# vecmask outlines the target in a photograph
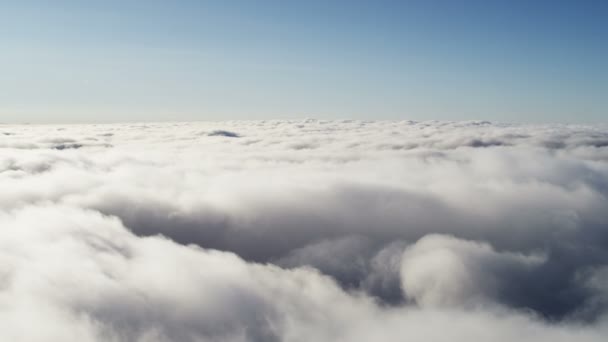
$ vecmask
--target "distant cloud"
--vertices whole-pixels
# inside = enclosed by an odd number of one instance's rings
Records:
[[[208,134],[210,136],[221,136],[234,138],[239,136],[240,135],[234,132],[223,130],[215,130]]]
[[[15,341],[400,341],[405,338],[438,341],[487,340],[498,341],[603,341],[608,331],[608,127],[551,125],[508,125],[485,122],[376,122],[307,120],[201,123],[52,126],[3,126],[0,144],[0,340]],[[211,139],[211,135],[241,139]]]

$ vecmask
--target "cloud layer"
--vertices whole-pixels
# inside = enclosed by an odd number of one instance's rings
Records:
[[[482,122],[376,122],[307,120],[198,123],[44,126],[0,126],[0,339],[14,341],[353,341],[427,339],[435,341],[490,340],[602,341],[608,330],[608,127],[553,125],[511,125]]]

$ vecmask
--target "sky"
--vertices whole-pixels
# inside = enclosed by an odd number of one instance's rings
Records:
[[[606,122],[608,117],[608,1],[396,1],[318,0],[302,1],[129,1],[0,1],[0,122],[24,123],[86,122],[319,118],[323,119],[458,120],[478,119],[507,122]]]

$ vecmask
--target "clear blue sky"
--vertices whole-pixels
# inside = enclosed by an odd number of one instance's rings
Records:
[[[608,0],[543,1],[539,0],[471,1],[292,0],[274,1],[231,0],[203,1],[156,0],[52,1],[0,1],[0,122],[61,122],[256,119],[279,118],[432,119],[481,119],[501,121],[564,122],[608,122]]]

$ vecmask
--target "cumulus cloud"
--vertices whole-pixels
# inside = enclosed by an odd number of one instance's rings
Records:
[[[483,122],[377,122],[308,120],[284,121],[45,126],[0,126],[0,303],[1,339],[13,341],[353,341],[423,339],[437,341],[481,339],[501,341],[520,340],[566,340],[600,341],[608,331],[606,319],[608,280],[608,127],[556,125],[512,125]]]
[[[407,296],[415,300],[420,306],[463,306],[480,304],[488,300],[506,299],[507,304],[511,303],[506,296],[510,289],[519,286],[518,282],[525,277],[529,277],[531,272],[537,271],[537,267],[546,261],[543,256],[527,256],[511,253],[499,253],[493,250],[488,244],[461,240],[451,237],[436,235],[427,235],[404,252],[401,267],[402,287]]]

